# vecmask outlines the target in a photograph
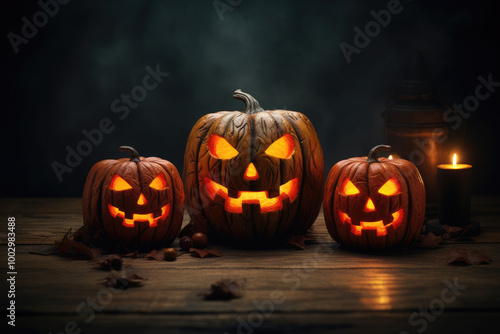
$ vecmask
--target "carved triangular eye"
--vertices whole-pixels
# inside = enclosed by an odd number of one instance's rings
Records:
[[[381,195],[391,196],[399,194],[401,191],[400,183],[398,181],[395,177],[393,177],[384,184],[378,191]]]
[[[347,196],[359,194],[360,192],[356,186],[347,178],[346,178],[341,188],[341,189],[340,193],[343,195],[347,195]]]
[[[122,191],[130,189],[132,189],[132,187],[122,178],[119,175],[115,174],[112,179],[110,185],[109,189],[116,191]]]
[[[218,159],[231,159],[238,155],[239,153],[227,140],[220,136],[213,134],[208,141],[208,146],[210,154],[214,157]]]
[[[167,183],[165,177],[161,172],[150,184],[149,186],[154,189],[159,190],[165,190],[167,187]]]
[[[294,153],[295,149],[295,142],[293,138],[290,134],[286,134],[281,137],[269,146],[265,152],[267,154],[282,159],[286,159],[290,157]]]

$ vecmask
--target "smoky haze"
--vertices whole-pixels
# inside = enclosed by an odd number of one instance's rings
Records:
[[[239,88],[253,95],[264,109],[287,109],[303,112],[313,123],[323,146],[326,174],[338,160],[367,154],[371,147],[383,143],[383,120],[381,115],[390,96],[390,90],[399,79],[414,50],[423,51],[431,78],[440,83],[439,98],[447,104],[461,103],[465,97],[474,93],[478,76],[491,74],[500,82],[497,11],[488,1],[400,1],[403,8],[359,54],[353,54],[351,64],[347,62],[339,46],[341,42],[353,44],[355,26],[362,28],[373,18],[369,11],[386,9],[388,1],[289,1],[245,1],[224,13],[222,22],[211,1],[73,1],[60,7],[58,13],[32,38],[15,53],[7,38],[3,38],[1,71],[2,131],[4,154],[2,196],[80,196],[86,176],[92,165],[100,160],[127,156],[117,150],[120,145],[134,146],[142,156],[156,156],[172,161],[181,172],[186,139],[192,126],[204,114],[224,110],[243,110],[244,106],[231,98],[233,91]],[[462,159],[475,166],[475,193],[493,193],[500,182],[488,176],[494,172],[495,148],[499,143],[497,130],[499,119],[500,92],[496,92],[467,119],[467,136]],[[109,118],[115,127],[72,172],[63,174],[63,182],[59,182],[51,166],[52,161],[65,162],[67,144],[73,148],[84,138],[82,131],[97,128],[102,118]],[[169,73],[122,121],[111,109],[112,102],[143,83],[147,65],[154,69],[158,63],[160,70]],[[22,16],[29,18],[41,8],[34,2],[20,1],[2,8],[2,34],[21,33]]]

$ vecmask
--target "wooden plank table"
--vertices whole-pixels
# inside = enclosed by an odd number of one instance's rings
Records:
[[[146,259],[124,259],[124,264],[134,265],[147,280],[141,287],[110,293],[102,281],[108,272],[95,269],[95,265],[87,260],[64,257],[35,255],[29,252],[47,249],[71,227],[75,230],[82,225],[81,198],[46,199],[2,198],[0,206],[3,224],[0,239],[2,264],[7,262],[6,229],[8,215],[16,218],[16,333],[23,333],[111,333],[265,333],[272,332],[301,333],[401,333],[453,333],[498,333],[496,319],[500,314],[500,197],[475,197],[473,201],[473,218],[481,223],[483,233],[476,237],[445,243],[436,249],[421,249],[413,248],[378,254],[357,253],[340,248],[328,235],[321,212],[310,234],[312,240],[306,251],[285,249],[263,250],[248,250],[219,247],[223,254],[220,258],[195,258],[189,255],[180,256],[175,262],[159,262]],[[247,279],[243,297],[229,301],[206,301],[199,295],[220,278]],[[472,266],[446,265],[446,258],[451,249],[460,247],[470,248],[489,255],[493,260],[492,264]],[[6,287],[3,279],[2,306],[6,307]],[[445,288],[454,284],[460,285],[454,292]],[[94,302],[95,308],[88,307]]]

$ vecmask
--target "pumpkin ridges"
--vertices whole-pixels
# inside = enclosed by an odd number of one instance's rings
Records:
[[[347,160],[343,160],[335,165],[339,168],[332,168],[329,174],[327,184],[327,188],[325,193],[326,197],[324,201],[324,213],[326,225],[328,230],[332,236],[336,241],[340,241],[338,225],[335,222],[337,218],[337,214],[334,207],[334,197],[336,193],[339,179],[345,172],[345,168],[350,164]]]
[[[92,196],[95,203],[94,211],[92,212],[97,212],[97,216],[95,218],[99,221],[99,226],[98,228],[101,233],[105,234],[104,222],[104,218],[103,218],[107,211],[103,208],[102,203],[102,198],[104,194],[105,189],[101,185],[104,181],[109,172],[116,166],[116,162],[109,165],[105,172],[98,173],[99,177],[98,179],[94,181],[94,185],[95,191]]]
[[[170,212],[164,224],[155,229],[151,240],[158,240],[157,244],[166,243],[171,243],[175,238],[179,232],[182,225],[184,206],[184,199],[185,199],[182,181],[178,172],[174,165],[170,162],[159,158],[152,157],[143,160],[143,168],[148,168],[153,171],[152,176],[156,178],[157,170],[165,176],[169,189],[165,194],[167,202],[170,204]],[[162,197],[158,198],[158,203],[164,202]],[[162,234],[157,238],[154,236],[158,233]]]
[[[117,233],[116,229],[115,224],[111,223],[107,223],[108,220],[113,220],[110,216],[108,209],[108,203],[115,203],[114,192],[108,191],[108,187],[113,176],[121,166],[121,163],[116,163],[110,168],[104,176],[103,180],[97,184],[101,189],[100,204],[102,212],[101,213],[102,217],[101,221],[104,234],[108,236],[112,239],[117,239]],[[124,201],[121,202],[121,208],[124,204]],[[112,198],[108,198],[109,195]]]
[[[412,201],[410,197],[411,187],[411,183],[405,178],[406,172],[407,167],[402,165],[398,167],[393,161],[387,160],[385,164],[393,166],[398,172],[401,177],[398,178],[401,185],[405,185],[406,189],[404,191],[402,188],[402,192],[405,192],[406,198],[405,204],[407,203],[405,211],[405,216],[403,222],[401,226],[404,227],[403,236],[398,235],[399,241],[397,244],[394,240],[393,243],[396,247],[398,243],[399,244],[407,244],[406,240],[408,235],[414,233],[411,228],[414,224],[414,216],[412,204]],[[400,182],[402,178],[403,182]]]
[[[389,233],[383,238],[379,238],[369,239],[375,248],[393,247],[398,245],[403,237],[409,223],[408,215],[411,211],[409,209],[408,191],[409,187],[406,180],[402,175],[399,170],[390,164],[378,162],[370,164],[370,169],[376,169],[371,172],[375,177],[379,175],[379,179],[375,181],[378,189],[389,179],[393,176],[397,178],[401,188],[401,194],[395,198],[391,197],[387,199],[389,202],[388,208],[376,208],[379,210],[390,212],[392,215],[394,204],[393,206],[393,201],[397,200],[396,208],[404,208],[405,216],[401,225],[394,233]],[[384,195],[374,195],[382,197]],[[374,197],[370,195],[372,199]]]
[[[231,118],[223,114],[213,118],[208,127],[206,123],[203,133],[199,132],[200,124],[196,124],[191,133],[186,150],[184,173],[186,192],[189,187],[194,185],[193,175],[197,182],[193,198],[188,200],[198,207],[201,202],[205,220],[201,220],[190,212],[192,219],[199,225],[205,225],[210,231],[214,231],[227,238],[246,240],[267,239],[289,231],[292,226],[305,232],[319,212],[323,175],[310,176],[309,181],[317,183],[308,187],[311,197],[318,199],[308,208],[302,208],[301,220],[297,215],[304,186],[301,174],[323,170],[323,160],[319,143],[309,144],[310,137],[318,135],[310,129],[307,118],[301,117],[299,113],[291,112],[288,119],[283,116],[276,116],[269,111],[260,111],[249,115],[239,112],[232,112],[235,116]],[[243,213],[233,213],[229,210],[224,210],[227,203],[226,197],[237,198],[239,191],[267,191],[271,198],[278,196],[280,186],[292,180],[285,180],[287,175],[298,177],[299,185],[296,191],[301,195],[290,204],[288,199],[281,200],[286,209],[275,209],[262,214],[258,204],[244,204],[241,209]],[[262,145],[269,146],[285,133],[293,134],[296,147],[295,157],[290,161],[285,161],[273,155],[266,156]],[[208,156],[207,141],[213,133],[226,139],[240,153],[227,161]],[[205,176],[227,189],[227,194],[224,198],[219,196],[207,195],[205,189]],[[243,174],[251,161],[259,174],[259,178],[252,179],[244,178]],[[304,148],[310,150],[310,155],[304,155],[304,160],[312,158],[311,162],[301,160]],[[238,175],[230,168],[239,167]],[[302,170],[305,163],[311,166],[306,170]],[[198,132],[200,136],[195,139],[194,132]],[[304,200],[304,206],[309,203]],[[301,132],[300,137],[297,131]]]
[[[356,161],[351,164],[345,167],[346,172],[346,176],[350,179],[352,183],[357,184],[362,183],[364,188],[368,184],[369,180],[369,165],[362,161]],[[352,243],[357,245],[361,241],[362,242],[366,242],[367,235],[361,235],[361,237],[358,237],[352,234],[349,226],[341,222],[343,227],[342,231],[344,235],[341,239],[346,238]],[[346,196],[345,200],[348,204],[347,211],[346,213],[351,213],[352,199]],[[357,201],[356,206],[359,206],[363,205],[363,200],[358,197],[356,197],[353,199]],[[364,178],[360,180],[356,175],[359,175]],[[339,182],[339,189],[341,186],[343,182]],[[359,217],[350,217],[355,219],[359,219]],[[344,181],[345,177],[342,177],[340,179]],[[367,187],[367,191],[369,191],[369,187]],[[337,215],[338,218],[338,212]]]
[[[323,181],[324,173],[324,161],[321,146],[316,132],[313,125],[307,117],[301,113],[289,111],[276,110],[272,112],[282,114],[285,119],[289,121],[297,136],[303,157],[307,156],[307,159],[303,158],[301,187],[300,192],[298,210],[294,220],[293,234],[304,234],[312,225],[316,219],[320,210],[324,187]],[[306,204],[301,202],[306,200]]]
[[[386,248],[407,245],[420,233],[423,222],[425,195],[422,191],[423,183],[416,167],[408,161],[400,159],[390,160],[381,157],[378,162],[364,160],[360,158],[352,158],[337,163],[330,171],[327,181],[324,204],[325,220],[329,233],[337,241],[349,245],[362,248]],[[347,230],[348,224],[344,224],[337,212],[341,207],[356,224],[359,220],[371,222],[381,219],[384,223],[389,222],[388,213],[392,214],[399,210],[403,212],[403,219],[397,228],[390,224],[386,228],[387,234],[379,237],[375,230],[364,229],[359,236]],[[351,201],[345,202],[345,197],[340,195],[340,190],[346,176],[352,181],[361,193],[347,196]],[[401,192],[392,194],[379,194],[378,190],[393,176],[398,180]],[[363,209],[368,197],[375,203],[376,213],[373,214]],[[365,170],[357,170],[354,166],[358,164],[364,166],[370,166]]]
[[[335,221],[336,214],[333,207],[334,203],[334,197],[337,192],[338,182],[341,174],[344,169],[350,162],[347,160],[342,160],[335,165],[330,171],[325,185],[325,197],[323,202],[324,208],[324,215],[327,229],[332,236],[334,240],[338,241],[339,239],[337,231],[337,225]]]
[[[400,240],[399,244],[409,244],[407,241],[407,236],[415,233],[412,228],[415,224],[415,218],[416,212],[414,212],[412,196],[412,187],[413,181],[409,180],[405,177],[405,173],[401,169],[405,170],[408,168],[405,166],[400,166],[403,168],[399,168],[394,164],[389,162],[388,166],[389,165],[394,166],[398,171],[400,175],[399,181],[401,185],[406,185],[406,189],[402,189],[403,202],[406,203],[405,216],[402,225],[404,228],[404,230],[399,229],[400,233],[404,231],[403,236],[398,236]],[[403,182],[400,181],[403,180]]]
[[[171,206],[170,200],[161,193],[152,194],[149,184],[159,173],[163,173],[161,166],[149,162],[140,156],[140,161],[130,161],[130,159],[108,160],[95,164],[89,176],[84,189],[82,208],[89,211],[84,214],[84,224],[90,228],[92,232],[100,232],[105,237],[116,242],[129,246],[138,247],[150,247],[157,244],[156,232],[163,229],[169,229],[168,220],[171,216],[165,219],[167,225],[160,225],[165,222],[158,220],[158,227],[150,227],[148,222],[139,221],[135,223],[133,227],[124,226],[122,217],[118,215],[115,219],[109,212],[108,204],[118,209],[128,219],[133,219],[135,214],[151,214],[156,218],[163,207],[163,199]],[[115,175],[119,176],[130,186],[129,190],[123,187],[110,189],[111,181]],[[183,195],[171,192],[172,201],[177,198],[183,200]],[[137,203],[142,193],[148,200],[141,204]],[[177,175],[176,183],[182,184],[181,177]],[[99,221],[99,226],[95,226],[95,221]],[[169,180],[173,185],[175,180]],[[93,214],[94,220],[90,219]]]
[[[370,159],[370,154],[369,154],[367,158],[368,163],[367,166],[367,187],[368,191],[367,196],[373,200],[376,195],[371,192],[372,186],[373,188],[375,183],[378,186],[384,183],[379,179],[388,179],[387,175],[390,174],[384,165],[380,163],[376,159],[376,154],[372,161]],[[366,245],[373,248],[380,248],[389,244],[392,243],[393,236],[388,234],[383,238],[378,238],[375,231],[367,231],[361,234],[363,239],[360,244],[358,241],[359,246]],[[381,208],[378,204],[377,211],[387,209],[385,208]],[[369,152],[371,153],[379,146],[377,146]]]
[[[171,218],[171,224],[174,224],[169,233],[167,240],[173,241],[178,234],[182,226],[183,217],[184,213],[184,207],[185,195],[183,189],[183,184],[180,175],[177,170],[173,164],[167,161],[158,162],[165,170],[172,180],[172,186],[176,189],[173,189],[173,193],[178,194],[178,196],[174,196],[172,203],[170,218]],[[161,239],[165,241],[165,238]]]
[[[412,219],[412,223],[406,233],[403,240],[404,244],[409,244],[415,240],[422,229],[424,220],[425,206],[425,188],[420,174],[415,166],[404,166],[400,165],[393,161],[392,164],[401,171],[401,169],[404,169],[404,174],[401,172],[402,175],[413,178],[411,185],[411,189],[409,189],[409,197],[412,196],[416,198],[415,200],[409,198],[408,203],[409,209],[408,209],[411,214]],[[424,202],[419,201],[420,198],[424,198]],[[421,221],[421,224],[413,223],[415,222]]]
[[[268,114],[274,121],[278,133],[276,137],[279,138],[286,134],[290,134],[294,138],[295,146],[295,151],[289,159],[293,159],[293,168],[290,166],[282,159],[277,158],[280,165],[278,170],[280,175],[279,180],[279,185],[283,184],[296,177],[295,171],[300,169],[302,166],[302,147],[301,149],[299,138],[292,124],[281,114],[270,112]],[[289,212],[283,209],[268,217],[268,221],[278,221],[272,232],[268,227],[268,235],[279,234],[291,229],[295,223],[294,220],[289,217],[284,216],[295,216],[298,209],[294,209],[294,212]],[[294,206],[299,209],[300,205],[301,195],[294,200],[299,202]],[[299,184],[300,194],[302,193],[302,179],[300,176]],[[286,131],[280,130],[286,127]],[[272,224],[267,224],[265,225],[269,226]]]
[[[200,169],[198,172],[198,182],[196,186],[198,190],[205,199],[202,206],[203,210],[208,218],[206,222],[210,229],[215,230],[223,230],[223,234],[235,237],[241,234],[252,233],[250,224],[244,224],[238,223],[237,217],[233,217],[231,213],[224,210],[224,204],[221,203],[222,208],[220,208],[211,201],[206,195],[204,178],[206,177],[220,184],[226,184],[228,189],[231,187],[238,187],[237,189],[245,190],[245,184],[242,182],[236,185],[231,182],[232,166],[226,161],[212,157],[207,146],[207,142],[211,135],[219,133],[226,133],[234,120],[238,115],[247,118],[251,116],[236,112],[231,113],[221,113],[219,117],[214,121],[206,133],[198,153],[198,158],[197,163]],[[230,144],[237,147],[241,141],[240,133],[245,129],[230,129],[238,133],[238,137],[234,140],[233,136],[229,136]],[[245,122],[245,127],[249,127],[249,122]],[[201,166],[207,166],[206,172]],[[240,158],[239,154],[235,159]],[[232,161],[242,161],[233,159]],[[211,210],[206,210],[208,206]]]
[[[195,225],[195,229],[201,232],[207,233],[207,224],[208,220],[202,207],[200,207],[202,201],[199,189],[198,168],[198,154],[201,146],[208,131],[216,119],[221,116],[214,114],[207,114],[199,119],[191,130],[186,146],[186,152],[183,167],[183,181],[187,204],[186,208]],[[190,150],[191,145],[195,149]]]
[[[94,207],[97,207],[100,212],[100,201],[96,206],[95,202],[96,198],[98,202],[100,199],[100,193],[97,197],[93,195],[96,187],[92,186],[96,183],[95,179],[99,177],[99,171],[103,168],[110,168],[117,161],[111,160],[104,160],[95,164],[91,169],[87,177],[85,184],[83,193],[82,204],[83,219],[92,229],[102,228],[102,224],[98,218],[101,215],[96,215],[95,212]],[[96,188],[99,190],[101,188]]]
[[[281,134],[276,127],[273,117],[267,112],[262,112],[251,116],[251,122],[254,124],[252,136],[252,155],[250,159],[255,165],[260,175],[259,179],[251,182],[252,187],[249,189],[252,191],[260,191],[264,190],[269,191],[271,197],[277,196],[279,193],[279,188],[281,184],[281,176],[280,169],[281,159],[263,154],[261,158],[257,161],[253,155],[257,151],[262,151],[269,146],[269,143],[279,139]],[[288,126],[286,131],[289,131]]]
[[[150,199],[146,204],[150,212],[153,212],[152,205],[151,190],[150,190],[146,180],[154,179],[158,175],[157,171],[162,172],[162,167],[149,161],[149,159],[143,159],[137,166],[138,179],[139,183],[139,189],[141,194],[145,193],[144,189],[147,189],[147,195],[146,197]],[[168,233],[171,227],[171,213],[163,224],[159,224],[156,228],[150,228],[145,224],[136,224],[140,233],[137,234],[136,242],[139,244],[155,244],[156,236],[157,232],[163,232],[163,234]],[[169,197],[172,197],[172,202],[175,197],[174,194],[173,189],[168,189],[166,193],[167,199],[167,203],[170,203]],[[158,195],[155,202],[155,207],[161,208],[162,199]],[[166,178],[167,183],[168,185],[172,184],[172,179]],[[169,196],[169,192],[172,194]]]
[[[235,158],[227,160],[219,160],[211,157],[215,164],[221,163],[217,171],[220,175],[218,179],[214,177],[212,173],[210,175],[211,179],[221,184],[225,184],[227,189],[251,190],[250,185],[241,177],[236,180],[233,176],[235,172],[243,175],[247,166],[251,162],[247,157],[247,150],[250,150],[251,144],[245,137],[244,135],[250,126],[251,116],[236,111],[231,118],[221,118],[219,123],[225,124],[223,133],[228,135],[226,139],[235,141],[234,147],[236,148],[239,153]],[[209,137],[215,133],[220,133],[219,126],[214,128],[214,130],[207,133],[207,137]],[[242,119],[240,127],[237,127],[235,123],[240,118]],[[211,173],[214,170],[211,167]]]
[[[275,157],[262,154],[259,159],[253,161],[260,175],[259,181],[252,181],[252,191],[268,191],[270,197],[275,197],[279,196],[279,190],[281,185],[296,177],[297,159],[300,167],[301,164],[301,153],[294,129],[288,121],[282,119],[282,124],[277,125],[275,117],[269,112],[264,112],[252,116],[252,120],[255,124],[254,128],[253,139],[254,147],[253,152],[263,152],[275,141],[285,134],[291,134],[296,142],[296,151],[290,158],[293,162],[288,161]],[[255,236],[274,235],[281,234],[280,231],[289,230],[293,224],[293,220],[289,213],[283,208],[272,213],[262,216],[259,211],[255,211],[253,215],[253,227]],[[288,164],[293,163],[292,173],[282,173],[282,167],[285,163]],[[297,211],[299,197],[297,198],[291,207],[292,215]]]

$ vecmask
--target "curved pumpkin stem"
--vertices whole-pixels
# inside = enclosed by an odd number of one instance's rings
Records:
[[[239,88],[233,93],[233,98],[237,99],[245,103],[246,108],[245,113],[250,115],[256,113],[265,111],[264,110],[260,105],[257,100],[250,95],[250,94],[242,92]]]
[[[131,158],[130,161],[132,161],[136,163],[140,162],[140,157],[137,151],[133,147],[127,146],[120,146],[119,149],[121,151],[127,151],[131,154]]]
[[[378,151],[389,151],[391,150],[391,146],[387,145],[380,145],[373,147],[370,151],[367,157],[367,162],[370,163],[379,162],[378,159],[377,155]]]

